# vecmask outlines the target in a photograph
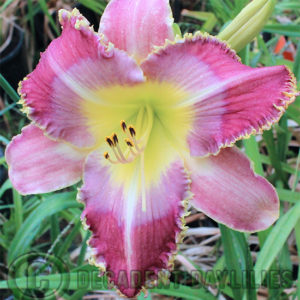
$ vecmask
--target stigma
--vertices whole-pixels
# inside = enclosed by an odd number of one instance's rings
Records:
[[[144,147],[141,146],[139,141],[136,138],[136,130],[131,124],[129,127],[123,119],[120,123],[123,133],[127,136],[124,140],[126,147],[125,151],[122,151],[119,142],[119,138],[115,132],[111,136],[107,136],[105,140],[107,144],[112,151],[113,155],[113,159],[107,151],[103,155],[106,160],[113,164],[127,164],[132,162],[138,156],[144,151]]]

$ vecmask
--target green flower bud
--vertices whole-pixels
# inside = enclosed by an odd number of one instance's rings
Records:
[[[221,39],[227,41],[231,48],[232,48],[238,52],[242,49],[258,35],[271,15],[274,9],[276,0],[254,0],[244,8],[239,14],[218,36]]]

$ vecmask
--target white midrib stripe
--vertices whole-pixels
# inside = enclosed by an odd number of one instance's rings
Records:
[[[204,100],[211,97],[217,96],[222,93],[226,91],[227,87],[232,83],[233,83],[237,86],[245,80],[249,76],[249,72],[244,72],[246,73],[236,75],[226,80],[221,81],[217,81],[213,84],[204,89],[201,90],[201,93],[197,93],[194,97],[187,99],[178,105],[178,107],[183,107],[195,104]],[[253,75],[253,81],[262,73],[256,73],[253,71],[254,77]]]
[[[134,217],[136,210],[138,198],[139,173],[139,169],[140,168],[136,167],[127,194],[125,194],[125,208],[126,210],[124,222],[125,226],[125,235],[124,239],[125,245],[125,253],[127,260],[127,265],[129,270],[131,270],[132,262],[131,258],[133,253],[131,240],[132,241],[131,233],[132,233]]]
[[[72,78],[68,72],[69,71],[65,71],[60,67],[51,53],[50,52],[48,57],[49,61],[49,64],[52,69],[57,76],[63,83],[81,98],[84,99],[92,101],[97,103],[101,103],[103,102],[99,97],[83,86],[77,81]],[[77,63],[78,65],[81,63]]]

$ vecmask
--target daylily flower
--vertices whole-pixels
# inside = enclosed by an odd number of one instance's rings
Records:
[[[102,269],[107,268],[110,279],[125,296],[134,297],[158,271],[171,267],[177,243],[181,241],[188,198],[192,205],[217,221],[237,230],[250,232],[266,229],[278,218],[279,201],[274,188],[264,178],[254,174],[249,160],[239,149],[231,146],[238,140],[268,128],[280,118],[288,104],[296,98],[295,79],[285,66],[254,68],[243,65],[233,50],[216,38],[198,33],[175,39],[172,29],[171,11],[167,0],[111,0],[101,20],[99,33],[94,32],[85,18],[75,9],[71,13],[64,10],[60,11],[59,18],[63,28],[62,35],[51,43],[36,68],[20,85],[19,91],[25,111],[32,121],[8,146],[6,152],[10,178],[15,188],[22,194],[44,193],[64,188],[78,182],[83,176],[83,185],[79,192],[79,200],[85,204],[83,218],[93,234],[89,243],[94,251],[94,263]]]

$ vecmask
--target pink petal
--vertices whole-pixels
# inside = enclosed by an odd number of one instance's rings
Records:
[[[143,81],[143,74],[133,59],[129,58],[126,53],[112,47],[107,47],[99,35],[93,31],[86,19],[80,15],[75,8],[72,13],[62,10],[60,12],[60,21],[63,27],[62,35],[51,43],[43,54],[37,67],[22,83],[19,90],[22,97],[22,101],[25,105],[25,111],[29,113],[29,117],[33,120],[52,137],[67,141],[79,147],[91,147],[96,140],[89,130],[87,119],[82,111],[83,103],[87,101],[101,103],[101,99],[96,94],[102,87],[114,85],[132,84]]]
[[[32,124],[23,128],[22,133],[14,137],[10,144],[7,146],[5,155],[7,163],[9,166],[9,177],[14,187],[23,195],[45,193],[61,189],[74,184],[80,180],[82,175],[84,161],[87,154],[85,151],[79,151],[64,143],[54,141],[45,136],[42,130]]]
[[[199,158],[193,157],[188,163],[192,181],[191,190],[194,194],[194,198],[191,203],[198,209],[217,221],[237,230],[244,231],[256,231],[263,230],[267,228],[276,221],[279,215],[279,201],[274,187],[264,178],[255,174],[252,169],[251,164],[247,157],[237,148],[227,148],[221,150],[217,156],[211,156],[207,158]]]
[[[100,25],[100,31],[118,48],[124,50],[129,54],[134,56],[137,61],[140,61],[153,51],[154,46],[160,46],[164,45],[166,39],[173,40],[174,36],[172,26],[173,23],[172,12],[169,5],[169,0],[111,0],[103,14]]]
[[[166,269],[170,266],[172,255],[176,249],[176,242],[180,241],[183,225],[184,205],[183,201],[186,197],[188,182],[181,162],[174,162],[162,173],[158,181],[146,189],[146,211],[142,211],[141,194],[137,189],[139,178],[129,177],[123,178],[124,184],[112,177],[112,171],[110,165],[102,159],[101,153],[95,152],[89,156],[85,166],[84,181],[79,197],[86,205],[83,215],[89,228],[93,234],[90,244],[94,250],[95,258],[95,264],[102,269],[106,269],[111,280],[123,294],[134,298],[152,275],[156,275],[159,270]],[[130,279],[137,273],[141,281],[131,285]],[[130,189],[124,187],[129,183]]]
[[[281,117],[286,107],[295,99],[296,88],[296,82],[294,77],[285,66],[280,66],[261,68],[252,68],[241,64],[238,57],[226,45],[215,38],[198,34],[193,37],[189,36],[174,44],[170,44],[149,57],[141,66],[149,80],[154,80],[172,82],[189,93],[189,97],[182,100],[182,106],[191,106],[194,111],[193,127],[188,136],[188,141],[192,155],[199,156],[204,156],[210,153],[216,154],[221,147],[225,147],[240,139],[268,128]]]

